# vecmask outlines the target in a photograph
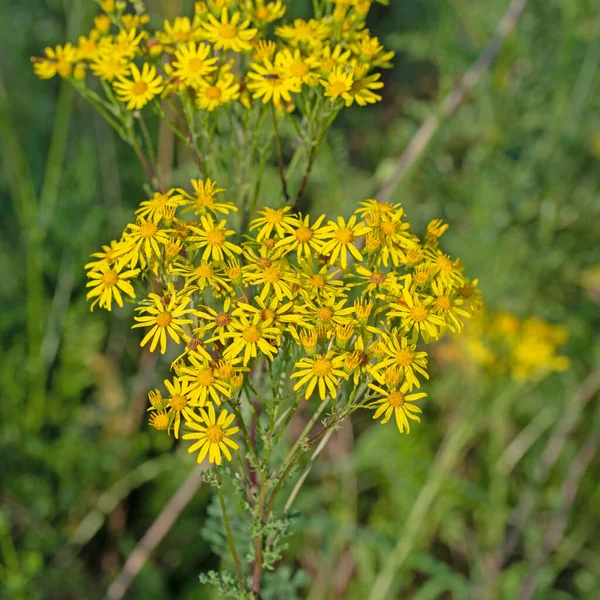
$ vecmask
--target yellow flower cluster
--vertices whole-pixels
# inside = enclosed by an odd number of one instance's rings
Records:
[[[190,190],[173,189],[141,202],[136,222],[128,225],[120,238],[93,255],[94,260],[87,265],[91,303],[111,311],[113,301],[122,306],[124,294],[138,301],[134,327],[145,330],[141,345],[165,353],[171,345],[179,347],[173,364],[174,380],[165,382],[169,396],[153,391],[150,395],[153,426],[179,434],[181,422],[190,431],[182,437],[197,440],[190,449],[218,464],[236,444],[227,437],[237,431],[226,409],[216,416],[215,408],[227,402],[235,410],[241,390],[252,386],[252,377],[268,368],[282,387],[278,392],[295,394],[297,398],[331,400],[335,406],[342,389],[366,391],[359,407],[375,409],[374,418],[387,422],[393,414],[400,432],[409,431],[409,420],[419,421],[420,408],[413,403],[427,394],[418,391],[427,374],[428,355],[418,344],[436,341],[445,329],[456,333],[481,303],[476,283],[465,278],[462,264],[440,251],[439,238],[448,227],[439,220],[430,222],[423,240],[411,232],[401,205],[366,200],[349,219],[327,220],[325,214],[315,219],[286,208],[264,207],[250,223],[247,234],[239,236],[226,221],[237,210],[214,180],[191,181]]]
[[[569,358],[558,354],[559,348],[567,342],[568,334],[563,326],[550,324],[536,317],[521,319],[511,313],[505,312],[489,313],[483,310],[478,317],[472,321],[462,337],[451,344],[445,355],[450,359],[479,364],[496,375],[509,375],[516,381],[539,381],[552,372],[563,372],[570,367]]]
[[[378,92],[384,85],[375,69],[389,67],[394,53],[385,50],[377,38],[371,36],[365,24],[372,0],[339,0],[327,3],[320,16],[309,20],[296,19],[289,23],[282,22],[287,6],[280,0],[210,0],[196,3],[194,17],[181,16],[166,22],[161,30],[149,31],[147,14],[126,14],[124,2],[101,2],[104,13],[95,18],[93,29],[74,44],[69,43],[45,49],[45,56],[32,58],[36,75],[45,79],[57,76],[72,79],[83,92],[88,71],[102,81],[108,102],[118,99],[130,111],[137,111],[162,98],[179,97],[184,103],[191,98],[199,109],[211,112],[221,106],[236,102],[249,109],[253,98],[275,103],[278,108],[293,108],[294,96],[307,89],[314,89],[318,96],[341,105],[374,103],[382,99]]]

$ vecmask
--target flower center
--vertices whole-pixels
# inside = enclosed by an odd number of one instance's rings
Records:
[[[182,411],[187,404],[187,398],[180,394],[176,394],[170,398],[170,407],[175,411]]]
[[[166,430],[168,426],[169,421],[169,417],[164,413],[154,414],[151,425],[158,430]]]
[[[327,359],[322,358],[315,360],[312,367],[312,371],[315,376],[320,377],[325,377],[329,375],[332,371],[331,362]]]
[[[139,96],[145,94],[148,89],[148,84],[144,81],[136,81],[131,88],[131,91],[132,95]]]
[[[158,227],[154,223],[150,222],[144,222],[140,227],[140,236],[144,238],[150,238],[154,236],[158,230]]]
[[[242,334],[244,340],[249,343],[254,343],[258,341],[261,337],[261,332],[258,327],[254,326],[249,326],[251,327],[246,328]]]
[[[233,24],[224,24],[219,27],[218,31],[219,37],[226,39],[234,39],[237,35],[237,27]]]
[[[256,262],[257,266],[261,269],[265,270],[269,268],[273,264],[271,260],[265,257],[260,257]]]
[[[396,353],[395,358],[396,363],[400,366],[407,367],[411,365],[413,360],[413,356],[411,352],[407,350],[401,350]]]
[[[176,40],[180,42],[187,41],[189,38],[189,33],[191,32],[185,31],[177,31],[174,36]]]
[[[217,314],[215,318],[215,322],[217,327],[225,327],[231,322],[232,318],[228,313],[224,312]]]
[[[201,342],[199,339],[191,338],[188,342],[186,346],[188,350],[194,351],[197,349]]]
[[[420,306],[415,306],[411,309],[410,314],[411,318],[416,322],[421,322],[426,320],[428,316],[428,311],[424,307]]]
[[[448,296],[439,296],[436,300],[436,304],[440,309],[445,310],[450,310],[452,307],[451,302]]]
[[[198,206],[214,206],[214,199],[212,195],[206,195],[199,194],[196,198],[196,202]]]
[[[159,313],[156,317],[156,323],[159,327],[164,328],[168,327],[172,320],[172,316],[170,312],[169,311],[165,311],[161,313]]]
[[[276,312],[270,309],[265,309],[261,312],[261,316],[262,320],[275,319],[277,315]]]
[[[265,217],[266,222],[270,224],[278,224],[283,220],[284,216],[282,212],[277,210],[267,210]]]
[[[296,25],[295,30],[296,35],[299,40],[304,41],[310,39],[313,34],[313,29],[311,25],[307,23]]]
[[[426,283],[428,281],[429,277],[428,272],[424,270],[420,270],[415,272],[413,276],[414,280],[418,285],[422,285]]]
[[[383,222],[381,225],[381,230],[383,234],[388,236],[393,235],[396,233],[396,227],[394,223],[388,222]]]
[[[369,356],[364,351],[358,350],[353,353],[354,359],[356,362],[358,366],[364,366],[368,364],[369,362]]]
[[[336,232],[335,236],[338,241],[343,245],[347,245],[351,243],[355,239],[352,231],[348,228],[341,228]]]
[[[458,291],[461,296],[465,298],[469,298],[473,296],[474,292],[474,290],[473,286],[467,284],[459,289]],[[108,257],[108,252],[107,255]]]
[[[269,10],[264,6],[258,6],[255,12],[255,19],[258,21],[267,21],[269,18]]]
[[[201,59],[196,57],[189,60],[188,65],[188,70],[193,74],[200,72],[203,69],[204,65],[204,61]]]
[[[203,265],[198,266],[196,270],[196,274],[200,277],[204,278],[208,278],[213,276],[213,270],[209,265],[201,264]]]
[[[330,308],[324,307],[317,309],[317,314],[319,319],[325,321],[330,320],[333,316],[333,312]]]
[[[313,236],[313,232],[312,229],[305,227],[301,227],[295,232],[295,236],[298,241],[302,243],[305,243],[311,240]]]
[[[196,382],[199,386],[203,387],[207,387],[211,386],[214,380],[212,373],[210,369],[205,369],[198,372],[196,378]]]
[[[225,236],[222,231],[218,230],[213,230],[206,233],[206,238],[208,245],[213,246],[222,246],[225,241]]]
[[[223,430],[220,426],[216,425],[208,426],[205,433],[206,437],[211,444],[216,444],[221,443],[225,435]]]
[[[436,263],[438,267],[442,270],[447,272],[452,271],[453,267],[452,261],[449,258],[442,256],[437,259]]]
[[[385,371],[384,377],[387,387],[394,387],[401,381],[402,377],[401,373],[395,368],[391,368]]]
[[[386,275],[382,273],[375,273],[370,276],[370,281],[375,284],[378,285],[384,283],[386,280]]]
[[[222,90],[217,86],[208,86],[205,91],[206,97],[212,100],[217,100],[221,98],[222,94]]]
[[[266,282],[274,283],[281,280],[282,273],[280,269],[276,267],[270,267],[265,270],[263,276]]]
[[[405,400],[404,394],[398,391],[391,391],[388,397],[388,401],[392,407],[397,408],[401,407],[404,403],[404,398]]]
[[[304,63],[300,61],[296,61],[290,65],[290,71],[294,77],[304,77],[309,71],[309,67]]]
[[[116,271],[112,270],[108,270],[107,272],[103,274],[102,278],[102,282],[104,286],[108,288],[112,287],[118,283],[119,277]]]
[[[336,98],[348,91],[348,86],[344,80],[338,80],[330,85],[329,89],[332,97]]]
[[[312,275],[308,279],[311,284],[312,285],[316,288],[321,289],[325,286],[325,281],[323,277],[319,275]]]

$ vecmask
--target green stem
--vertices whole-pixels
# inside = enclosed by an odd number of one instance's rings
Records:
[[[245,584],[243,578],[239,560],[235,546],[232,532],[226,508],[222,491],[222,483],[220,469],[217,467],[217,473],[218,483],[217,490],[228,540],[228,542],[234,563],[237,578],[242,590],[245,590]]]

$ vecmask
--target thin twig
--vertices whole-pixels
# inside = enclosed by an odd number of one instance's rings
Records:
[[[443,100],[438,111],[427,118],[422,124],[396,163],[392,175],[380,188],[376,195],[377,200],[387,202],[400,183],[405,174],[415,163],[424,151],[444,120],[450,117],[455,111],[469,92],[475,87],[498,53],[505,40],[514,29],[527,3],[527,0],[512,0],[506,12],[498,24],[492,37],[475,62],[465,73],[458,83]]]
[[[148,560],[150,555],[170,530],[181,513],[192,499],[202,483],[200,473],[207,468],[203,466],[196,466],[188,477],[171,498],[139,542],[126,561],[120,574],[112,583],[106,592],[105,600],[118,600],[122,599],[132,583]]]

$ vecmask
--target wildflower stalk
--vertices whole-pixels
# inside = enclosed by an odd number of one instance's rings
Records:
[[[222,489],[222,482],[220,470],[221,469],[217,468],[217,491],[218,495],[223,518],[226,530],[227,537],[230,550],[234,563],[236,575],[239,584],[243,591],[246,588],[241,569],[240,563],[236,549],[224,499]]]

